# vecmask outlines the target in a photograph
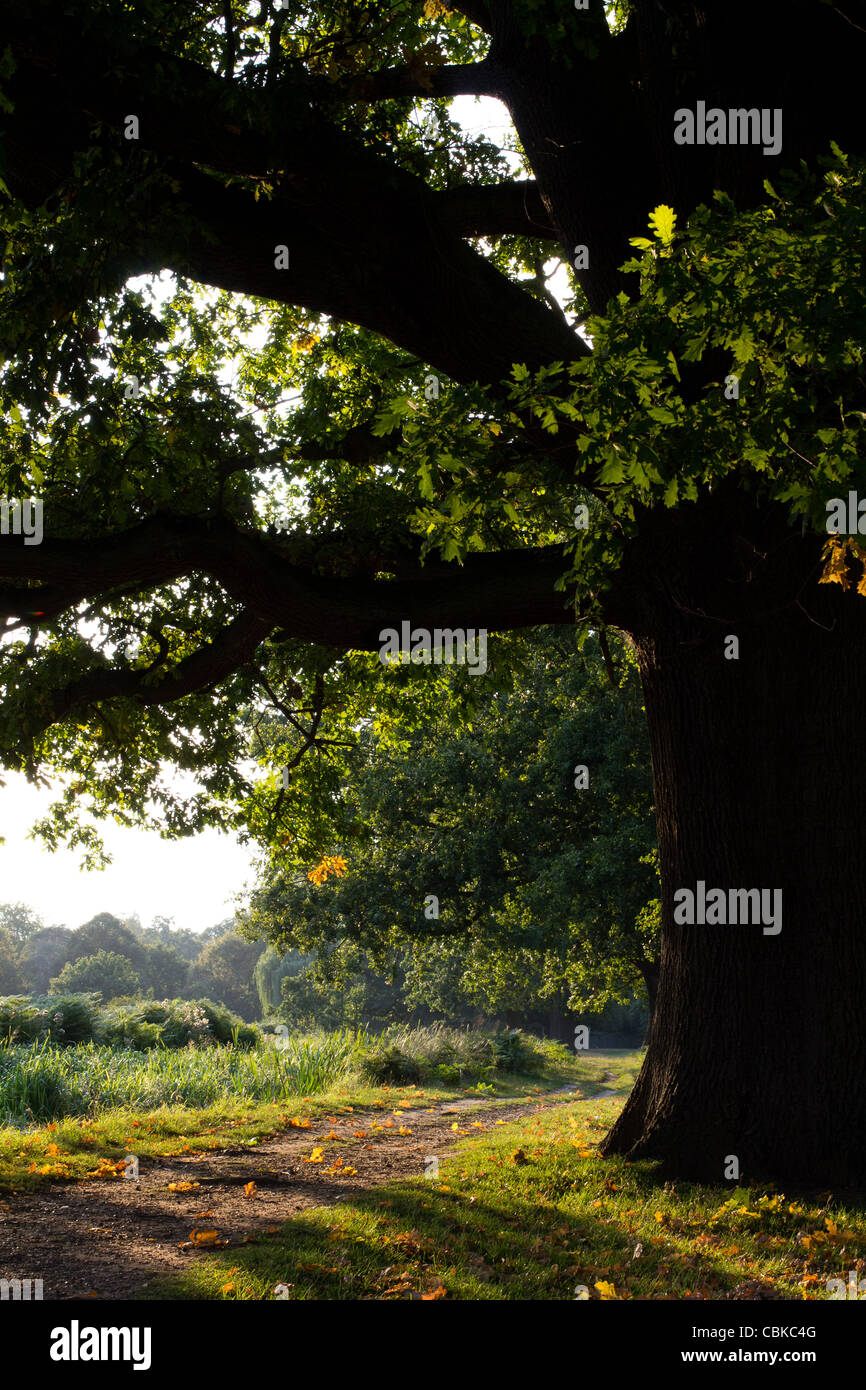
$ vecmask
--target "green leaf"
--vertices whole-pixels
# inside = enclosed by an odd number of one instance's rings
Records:
[[[665,407],[657,406],[649,406],[646,412],[650,418],[662,424],[675,424],[678,422],[677,417],[672,411]]]
[[[624,482],[625,474],[622,463],[615,455],[611,455],[603,466],[600,472],[600,482],[603,484],[612,484]]]
[[[649,223],[657,238],[664,245],[669,245],[673,239],[676,223],[676,214],[673,208],[666,205],[660,205],[650,214]]]

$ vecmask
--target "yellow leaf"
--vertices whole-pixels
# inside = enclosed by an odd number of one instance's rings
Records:
[[[257,1185],[253,1180],[245,1184],[244,1189],[245,1196],[248,1198],[252,1198],[257,1191]]]
[[[196,1245],[209,1245],[217,1243],[219,1239],[219,1234],[216,1229],[202,1230],[195,1228],[190,1234],[190,1241]]]
[[[618,1298],[613,1284],[603,1280],[595,1283],[594,1287],[598,1290],[602,1300],[614,1300]]]
[[[831,536],[825,544],[822,554],[826,564],[818,583],[839,583],[844,590],[849,590],[850,582],[847,571],[849,541],[838,536]]]

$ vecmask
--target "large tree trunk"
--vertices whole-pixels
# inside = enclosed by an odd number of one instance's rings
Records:
[[[647,992],[648,1014],[646,1034],[644,1042],[648,1046],[652,1036],[653,1022],[657,1004],[658,988],[660,976],[660,967],[657,961],[645,961],[641,963],[640,970]]]
[[[631,1095],[602,1151],[661,1159],[668,1173],[720,1181],[736,1156],[741,1177],[803,1182],[820,1187],[866,1183],[866,1086],[866,876],[863,872],[866,753],[862,711],[866,677],[866,598],[817,582],[820,545],[749,509],[747,498],[739,508],[739,526],[716,502],[644,551],[631,576],[641,587],[631,626],[643,678],[653,758],[662,878],[663,930],[660,985],[647,1058]],[[783,914],[779,934],[766,934],[762,925],[676,925],[673,893],[701,881],[710,888],[781,889]],[[724,659],[726,636],[739,637],[739,660]]]

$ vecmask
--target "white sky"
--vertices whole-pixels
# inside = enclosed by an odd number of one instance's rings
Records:
[[[26,838],[28,829],[45,811],[56,793],[29,785],[23,775],[3,773],[6,786],[0,790],[0,833],[6,840],[0,847],[0,902],[25,902],[43,917],[47,925],[78,926],[99,912],[110,912],[121,918],[137,913],[146,927],[157,914],[174,918],[177,926],[199,931],[232,915],[235,907],[231,899],[242,890],[251,873],[252,850],[241,845],[235,838],[211,830],[182,841],[165,841],[156,833],[132,830],[105,821],[100,828],[114,863],[105,871],[81,872],[79,851],[47,852],[38,841]]]
[[[157,914],[175,919],[176,926],[199,931],[233,914],[235,896],[253,885],[252,849],[242,846],[234,836],[209,831],[182,841],[164,841],[157,833],[128,829],[107,821],[100,828],[113,864],[103,871],[82,872],[79,851],[47,852],[38,841],[28,838],[28,830],[45,812],[58,791],[30,786],[22,774],[2,773],[4,785],[0,787],[0,850],[0,902],[24,902],[40,914],[48,925],[78,926],[99,912],[110,912],[121,918],[136,912],[146,927]],[[472,133],[483,131],[496,141],[503,139],[511,129],[507,108],[491,98],[457,98],[453,105],[456,117]],[[564,269],[551,284],[554,291],[568,292]]]

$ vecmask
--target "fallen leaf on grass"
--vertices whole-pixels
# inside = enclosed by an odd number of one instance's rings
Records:
[[[602,1300],[616,1300],[618,1297],[615,1290],[615,1286],[609,1282],[602,1280],[595,1283],[594,1287],[598,1290]]]
[[[194,1228],[189,1237],[191,1243],[195,1245],[213,1245],[220,1243],[218,1230],[214,1229],[204,1229]]]

